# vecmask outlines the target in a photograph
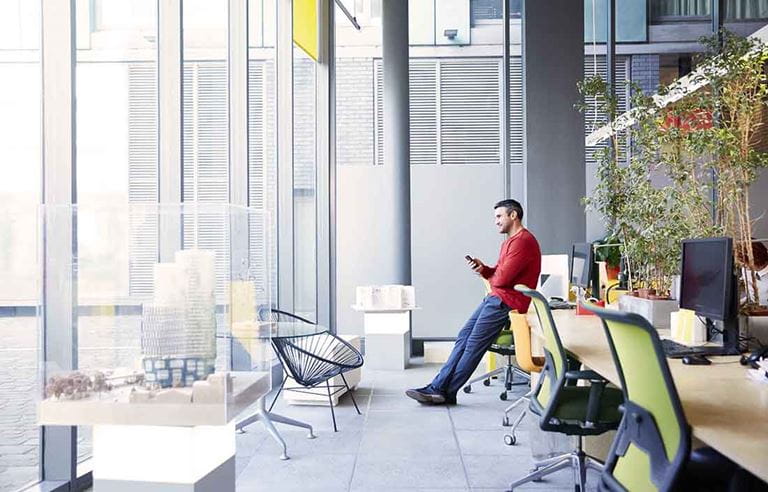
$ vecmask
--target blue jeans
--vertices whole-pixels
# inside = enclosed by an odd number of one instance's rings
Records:
[[[448,359],[430,385],[431,389],[454,399],[459,390],[468,380],[480,362],[483,356],[498,336],[500,332],[509,322],[508,314],[510,310],[498,297],[489,295],[482,302],[470,317],[459,333],[453,350]]]

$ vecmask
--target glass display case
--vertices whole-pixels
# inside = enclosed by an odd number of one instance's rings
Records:
[[[270,346],[271,323],[258,321],[258,307],[272,305],[270,241],[266,212],[230,204],[136,204],[100,207],[45,205],[40,211],[38,249],[43,300],[40,315],[45,342],[41,379],[44,383],[38,409],[40,425],[128,425],[173,426],[223,425],[271,390],[271,367],[277,362]]]

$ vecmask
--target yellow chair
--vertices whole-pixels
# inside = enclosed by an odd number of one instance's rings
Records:
[[[489,352],[499,354],[507,358],[507,362],[504,367],[493,368],[486,373],[470,379],[463,388],[464,393],[470,393],[472,389],[472,384],[482,381],[485,386],[490,386],[490,378],[504,373],[504,389],[498,397],[503,401],[507,400],[507,392],[511,390],[513,385],[529,384],[530,378],[529,373],[519,368],[512,362],[512,358],[516,353],[516,348],[513,334],[511,329],[503,329],[489,349]],[[487,294],[490,294],[491,290],[488,280],[483,278],[483,280]],[[514,382],[514,374],[518,374],[524,380],[519,382]]]
[[[509,312],[510,322],[510,326],[513,336],[516,355],[517,366],[522,370],[530,374],[542,372],[545,362],[545,357],[537,357],[532,355],[531,332],[526,315],[515,312]],[[504,436],[504,440],[507,445],[514,445],[516,441],[515,431],[527,412],[527,404],[511,426],[510,433]],[[504,410],[503,426],[510,426],[509,413],[516,407],[522,403],[529,403],[532,390],[513,403]]]

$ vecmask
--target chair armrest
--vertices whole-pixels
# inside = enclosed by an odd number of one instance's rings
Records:
[[[565,374],[565,378],[571,380],[589,380],[595,382],[605,383],[608,381],[599,374],[594,371],[590,370],[575,370],[571,371],[567,371]]]

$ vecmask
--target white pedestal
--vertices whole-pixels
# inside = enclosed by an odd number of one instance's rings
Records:
[[[282,397],[288,404],[303,405],[321,405],[325,406],[329,405],[327,390],[324,384],[315,388],[309,389],[299,385],[289,376],[285,385],[285,389],[294,388],[301,389],[301,392],[293,391],[282,391]],[[361,369],[356,369],[343,374],[350,389],[356,388],[361,379]],[[358,335],[337,335],[341,338],[360,351],[361,345],[361,337]],[[331,397],[332,402],[335,407],[338,404],[340,397],[346,393],[346,388]],[[337,385],[340,386],[345,383],[339,375],[329,380],[331,386]]]
[[[94,492],[150,491],[163,490],[183,492],[235,491],[235,434],[234,423],[229,425],[182,427],[122,425],[94,425],[93,430]]]
[[[364,312],[364,330],[366,339],[365,356],[365,366],[370,369],[387,370],[405,370],[408,366],[411,353],[410,347],[411,311],[415,309],[366,310],[353,305],[353,309]]]

